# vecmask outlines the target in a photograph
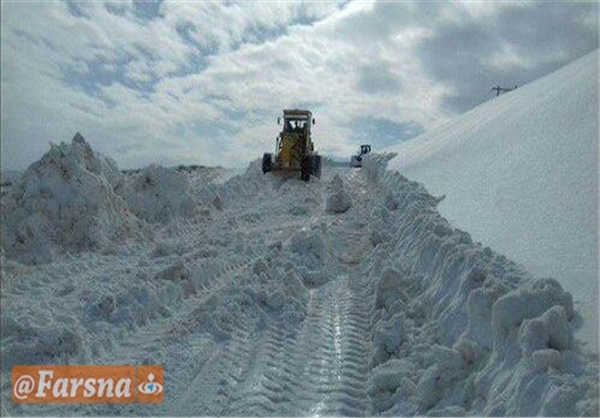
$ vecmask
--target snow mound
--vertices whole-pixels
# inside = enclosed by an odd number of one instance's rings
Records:
[[[262,173],[261,164],[262,160],[256,160],[251,162],[245,172],[241,174],[232,177],[216,188],[216,192],[220,199],[222,206],[227,207],[235,204],[241,201],[244,201],[261,193],[267,188],[271,177]]]
[[[469,234],[455,228],[435,210],[440,200],[432,196],[418,183],[409,181],[397,172],[385,172],[381,170],[388,162],[384,159],[372,165],[378,176],[370,176],[381,190],[369,223],[389,232],[385,240],[374,243],[375,248],[363,263],[369,270],[369,284],[364,296],[373,298],[371,338],[374,350],[371,355],[368,388],[376,412],[394,416],[415,415],[505,415],[528,416],[553,414],[566,415],[598,415],[598,361],[580,354],[573,338],[575,318],[572,296],[554,279],[535,280],[523,269],[489,248],[473,242]]]
[[[197,331],[207,333],[217,342],[224,341],[230,339],[238,321],[248,318],[263,318],[262,322],[266,322],[265,318],[269,317],[283,322],[293,327],[305,319],[307,310],[308,292],[293,264],[286,261],[274,252],[269,256],[256,260],[251,267],[249,273],[236,278],[236,281],[225,286],[218,294],[214,294],[182,319],[176,318],[171,326],[175,332],[185,334]]]
[[[139,217],[151,223],[164,222],[179,217],[189,217],[199,213],[198,208],[189,190],[188,180],[186,176],[177,171],[153,164],[140,171],[135,177],[132,183],[128,183],[123,189],[122,194],[135,214]]]
[[[294,266],[288,263],[281,269],[276,269],[272,267],[273,263],[266,260],[258,260],[253,267],[253,272],[255,277],[260,285],[252,290],[254,298],[258,305],[268,314],[283,315],[293,323],[297,323],[303,320],[306,314],[306,303],[308,299],[308,292]],[[277,257],[280,261],[284,261]]]
[[[64,250],[72,251],[110,249],[114,247],[114,242],[122,242],[139,234],[140,225],[126,203],[117,193],[123,186],[123,177],[113,160],[95,152],[78,132],[70,143],[51,144],[51,149],[37,162],[31,165],[12,189],[3,207],[2,218],[2,244],[8,257],[27,264],[33,264],[51,261],[56,254]]]
[[[343,213],[349,210],[352,205],[351,196],[344,190],[340,190],[335,192],[329,196],[326,202],[326,211],[332,213]]]
[[[352,200],[350,195],[344,190],[344,186],[343,182],[337,173],[330,182],[329,187],[331,193],[326,201],[326,211],[330,213],[343,213],[349,210],[352,205]]]
[[[295,265],[304,285],[308,287],[315,287],[320,286],[327,282],[331,279],[325,270],[327,254],[327,250],[325,242],[322,235],[318,232],[312,231],[300,231],[292,236],[288,247],[290,259]]]
[[[513,327],[522,323],[527,319],[539,317],[553,307],[561,307],[565,322],[573,318],[573,304],[571,295],[563,291],[559,283],[552,279],[535,281],[532,286],[518,289],[503,296],[494,303],[492,310],[492,326],[494,343],[496,347],[504,342]],[[533,343],[545,345],[550,342],[541,340]],[[569,339],[569,336],[562,336],[563,339]],[[566,330],[572,332],[567,325]],[[529,331],[528,335],[535,335]],[[544,322],[540,323],[543,327]],[[555,331],[559,331],[558,327]]]
[[[292,237],[290,245],[290,249],[295,256],[299,264],[305,266],[312,268],[316,268],[322,266],[325,261],[326,252],[323,237],[317,233],[307,233],[302,231]]]
[[[264,175],[261,168],[262,160],[256,160],[251,162],[245,170],[241,170],[231,171],[230,175],[223,177],[223,182],[218,182],[206,183],[199,187],[195,187],[194,194],[199,202],[206,206],[211,206],[220,211],[240,207],[240,205],[247,206],[258,195],[260,195],[270,188],[269,185],[276,180],[269,175]]]
[[[335,174],[335,175],[329,183],[329,185],[328,185],[331,190],[336,191],[343,189],[344,185],[343,181],[339,175],[340,174]]]

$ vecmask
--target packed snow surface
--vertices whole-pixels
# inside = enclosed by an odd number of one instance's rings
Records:
[[[193,415],[197,416],[418,415],[598,415],[598,362],[582,350],[572,331],[579,313],[570,294],[553,278],[536,278],[498,252],[473,241],[470,235],[449,223],[436,209],[444,196],[431,196],[422,185],[385,168],[393,154],[368,156],[362,169],[325,166],[322,178],[308,182],[262,174],[258,159],[243,172],[230,178],[204,168],[184,170],[157,167],[121,174],[111,161],[95,153],[83,138],[76,137],[72,143],[55,146],[26,172],[19,183],[2,200],[2,238],[1,328],[2,348],[0,392],[3,415]],[[160,404],[103,405],[17,404],[11,403],[11,367],[18,364],[159,364],[165,367],[165,401]],[[28,228],[36,243],[53,249],[46,259],[32,259],[32,244],[13,238]],[[345,198],[329,203],[342,190]]]
[[[470,232],[475,240],[483,242],[521,264],[536,276],[556,278],[574,297],[575,304],[583,320],[577,336],[585,341],[587,350],[598,353],[598,197],[598,50],[552,74],[484,104],[447,124],[405,143],[391,147],[398,155],[389,167],[423,184],[434,193],[447,195],[439,207],[440,212],[456,225]]]

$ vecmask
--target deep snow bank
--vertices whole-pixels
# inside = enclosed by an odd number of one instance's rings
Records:
[[[394,171],[371,179],[371,188],[379,188],[369,223],[387,232],[360,267],[368,278],[364,296],[372,301],[371,319],[373,347],[368,390],[376,413],[443,416],[488,415],[532,416],[537,415],[598,415],[598,360],[579,355],[572,333],[574,313],[572,296],[554,279],[533,279],[517,265],[488,248],[473,242],[469,234],[454,227],[435,210],[441,199],[429,195],[421,184],[411,181]],[[386,157],[368,156],[368,164],[384,166]]]
[[[552,74],[484,104],[449,123],[410,141],[391,147],[399,155],[390,163],[390,167],[423,184],[435,194],[446,194],[446,198],[438,209],[456,225],[470,232],[474,238],[505,254],[539,276],[553,276],[574,295],[575,303],[585,321],[580,335],[597,352],[598,334],[598,55],[596,51]]]
[[[133,238],[148,238],[151,230],[148,223],[165,223],[180,218],[197,219],[206,216],[209,210],[197,202],[187,176],[177,168],[166,168],[154,165],[138,170],[129,171],[124,175],[113,160],[94,151],[88,142],[78,133],[69,144],[51,145],[51,149],[37,162],[31,165],[17,181],[13,181],[2,196],[2,244],[6,257],[27,264],[46,263],[65,250],[78,252],[84,250],[99,251],[115,251],[117,247]],[[197,177],[208,178],[219,173],[200,173]]]
[[[56,253],[64,249],[75,251],[106,249],[135,236],[139,233],[140,226],[136,217],[131,213],[127,204],[116,192],[123,186],[123,178],[114,161],[94,151],[81,135],[77,133],[70,144],[51,145],[51,149],[37,162],[30,166],[2,202],[2,244],[7,256],[27,264],[32,264],[50,261]]]

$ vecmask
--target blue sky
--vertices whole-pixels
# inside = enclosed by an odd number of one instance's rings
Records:
[[[22,169],[41,157],[50,142],[68,141],[79,130],[96,149],[114,158],[122,169],[154,164],[196,164],[233,166],[247,163],[273,148],[278,129],[276,119],[284,107],[309,107],[317,120],[314,133],[318,149],[324,154],[346,159],[361,143],[370,142],[377,148],[408,139],[493,97],[491,85],[523,85],[598,48],[598,4],[594,2],[341,2],[146,2],[4,1],[1,7],[1,169]]]

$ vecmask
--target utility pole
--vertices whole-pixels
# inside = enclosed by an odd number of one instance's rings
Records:
[[[500,95],[500,93],[508,92],[513,90],[517,88],[517,86],[516,84],[514,88],[506,88],[500,87],[499,85],[491,88],[491,91],[496,91],[496,97]]]

